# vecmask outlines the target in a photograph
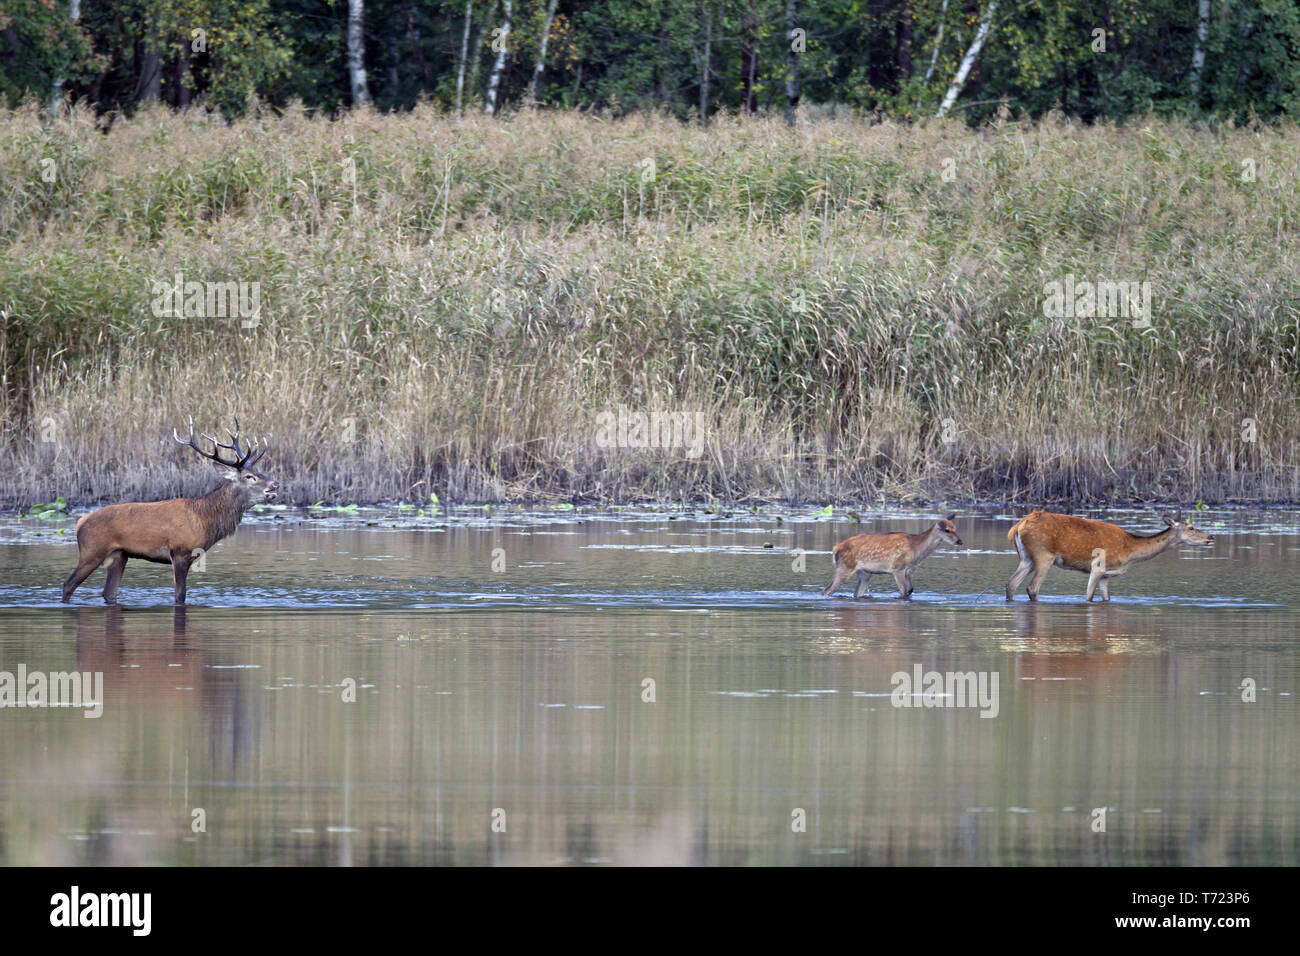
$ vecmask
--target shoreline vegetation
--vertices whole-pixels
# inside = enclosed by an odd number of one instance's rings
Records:
[[[554,110],[458,119],[425,104],[397,115],[360,108],[335,119],[258,108],[230,123],[198,110],[145,109],[104,131],[84,107],[50,124],[31,103],[0,116],[0,506],[156,498],[209,491],[213,476],[170,438],[192,415],[198,430],[223,437],[235,419],[271,445],[264,464],[289,502],[450,501],[912,501],[1281,503],[1300,500],[1299,130],[1293,123],[1239,127],[1155,118],[1086,127],[1051,114],[1036,122],[894,124],[827,118],[789,128],[777,118],[718,116],[707,129],[650,113],[614,119]]]

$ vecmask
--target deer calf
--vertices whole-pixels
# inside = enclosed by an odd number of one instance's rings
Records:
[[[1150,559],[1181,543],[1208,545],[1214,541],[1212,536],[1192,526],[1187,520],[1167,514],[1161,516],[1168,527],[1152,535],[1135,535],[1109,523],[1080,517],[1034,510],[1011,527],[1007,539],[1015,546],[1021,562],[1006,585],[1006,600],[1013,600],[1014,591],[1032,570],[1032,575],[1026,589],[1030,601],[1036,601],[1042,581],[1052,565],[1088,574],[1087,601],[1091,602],[1098,587],[1103,601],[1109,601],[1108,579],[1125,573],[1132,564]]]
[[[958,547],[964,546],[954,526],[955,513],[935,522],[927,531],[917,534],[898,532],[861,534],[845,540],[834,547],[834,577],[822,594],[830,596],[855,572],[858,579],[853,597],[860,598],[867,593],[870,575],[877,573],[892,573],[902,598],[908,599],[913,591],[911,576],[915,567],[945,542]]]
[[[196,443],[192,418],[188,441],[173,432],[174,439],[216,463],[222,470],[222,482],[205,496],[146,503],[123,503],[106,506],[82,517],[75,525],[79,552],[77,567],[62,585],[62,602],[67,604],[76,588],[105,561],[111,561],[103,593],[106,604],[113,604],[128,558],[173,565],[176,605],[184,605],[187,575],[192,561],[236,530],[245,511],[255,503],[276,498],[277,483],[251,467],[265,454],[266,448],[240,447],[238,418],[229,445],[203,435],[214,447],[210,454]],[[222,450],[232,453],[233,461],[222,458]]]

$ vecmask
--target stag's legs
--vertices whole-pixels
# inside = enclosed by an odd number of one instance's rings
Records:
[[[856,586],[854,595],[855,599],[859,599],[868,593],[870,576],[873,572],[858,570],[857,575],[858,581]]]
[[[1108,589],[1108,579],[1103,577],[1099,582],[1099,586],[1101,597],[1104,602],[1110,601]]]
[[[192,554],[188,551],[172,550],[171,556],[174,572],[175,592],[174,603],[181,606],[185,603],[187,575],[193,559]]]
[[[103,560],[103,555],[96,560],[79,555],[78,565],[73,572],[65,581],[62,586],[62,603],[69,603],[71,595],[84,580],[99,567]]]
[[[912,588],[910,577],[910,571],[906,569],[900,569],[894,572],[895,581],[900,593],[901,598],[905,599],[909,599],[913,589]]]
[[[103,591],[103,597],[106,604],[116,604],[115,597],[126,564],[127,558],[125,552],[118,550],[111,553],[112,562],[107,573],[107,577]]]
[[[848,568],[836,560],[834,576],[832,580],[823,591],[823,595],[830,596],[853,574],[853,570]]]

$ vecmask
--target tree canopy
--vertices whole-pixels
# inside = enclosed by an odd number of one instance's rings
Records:
[[[104,112],[131,111],[150,101],[185,107],[197,102],[233,115],[253,96],[277,106],[298,99],[309,109],[335,111],[369,98],[379,109],[408,108],[423,97],[452,109],[495,109],[526,103],[615,112],[651,109],[703,120],[720,110],[783,113],[834,108],[906,119],[948,112],[977,122],[1003,110],[1034,117],[1053,109],[1089,121],[1141,114],[1209,115],[1239,120],[1291,116],[1300,108],[1300,0],[602,0],[88,0],[0,0],[0,100],[85,101]]]

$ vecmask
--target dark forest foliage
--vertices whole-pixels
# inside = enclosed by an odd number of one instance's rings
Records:
[[[132,111],[153,99],[178,106],[201,102],[234,115],[252,95],[281,106],[300,98],[307,108],[333,111],[354,105],[347,36],[350,15],[360,21],[367,94],[379,108],[410,108],[422,97],[449,108],[484,110],[499,51],[501,67],[493,109],[528,102],[615,112],[656,109],[687,119],[723,111],[778,112],[827,106],[905,118],[937,113],[984,19],[990,27],[951,111],[974,121],[1005,107],[1016,115],[1038,116],[1053,108],[1088,121],[1139,114],[1208,114],[1237,120],[1295,115],[1300,84],[1300,8],[1295,0],[817,0],[366,0],[67,0],[0,0],[0,100],[85,100],[101,111]],[[544,34],[547,50],[534,84]]]

